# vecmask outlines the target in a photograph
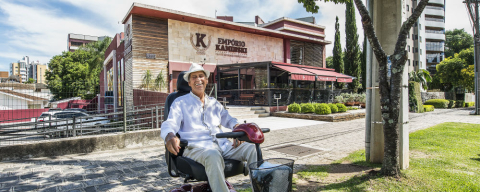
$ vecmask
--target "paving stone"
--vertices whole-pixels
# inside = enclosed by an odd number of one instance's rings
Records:
[[[106,183],[103,178],[97,178],[95,179],[87,180],[83,183],[87,184],[85,185],[88,186],[101,185]]]
[[[25,175],[21,175],[20,178],[22,180],[33,179],[41,176],[39,175],[42,173],[32,173]]]
[[[142,171],[146,169],[146,168],[142,166],[143,167],[132,167],[131,169],[135,171]]]
[[[92,186],[84,188],[84,191],[87,192],[96,192],[97,191],[95,187],[96,186]]]
[[[118,186],[120,186],[120,184],[105,184],[103,185],[97,186],[97,190],[100,191],[107,191],[113,189]]]
[[[63,164],[66,165],[73,165],[79,162],[77,161],[79,160],[66,160],[68,161],[63,161]]]
[[[134,180],[127,180],[122,182],[121,184],[124,186],[126,186],[140,183],[143,181],[136,179],[132,179]]]
[[[40,165],[36,164],[38,165],[30,165],[25,167],[24,169],[33,169],[40,168],[44,165]]]
[[[42,188],[37,191],[41,192],[56,192],[57,191],[57,187],[53,186],[55,187]]]
[[[92,169],[100,167],[98,164],[91,164],[93,165],[86,166],[85,169]]]
[[[0,188],[0,192],[10,192],[11,188]]]
[[[51,161],[49,162],[45,162],[46,165],[59,165],[62,163],[59,161]]]
[[[0,178],[0,183],[8,182],[17,181],[19,178],[16,176],[12,176],[8,177]]]
[[[21,169],[21,167],[15,167],[11,168],[8,168],[3,170],[3,172],[13,172],[17,171]]]
[[[111,171],[107,171],[103,174],[108,175],[123,174],[123,172],[119,170],[113,170]]]
[[[159,168],[162,166],[159,164],[154,164],[152,165],[148,165],[147,168],[152,169]]]
[[[105,179],[107,183],[120,183],[124,178],[124,176],[122,175],[113,175],[109,176],[106,176]]]
[[[133,173],[133,171],[129,169],[123,169],[123,171],[124,173],[129,174]]]
[[[83,188],[83,184],[81,183],[67,183],[69,184],[61,185],[60,187],[62,191],[70,191],[68,190]]]
[[[33,191],[38,189],[38,186],[34,185],[20,185],[22,186],[17,186],[13,187],[13,191],[17,191],[21,192],[26,191]]]
[[[66,180],[71,182],[75,182],[80,181],[84,179],[82,175],[72,175],[74,176],[67,177]]]
[[[85,176],[87,180],[88,179],[93,179],[101,177],[105,177],[104,176],[103,174],[89,174]]]

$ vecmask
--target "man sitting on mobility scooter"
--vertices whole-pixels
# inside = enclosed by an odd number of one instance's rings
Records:
[[[183,77],[192,89],[190,93],[179,97],[175,99],[170,108],[167,120],[162,123],[161,136],[166,143],[166,149],[176,156],[180,150],[180,139],[175,135],[178,133],[182,139],[188,140],[188,145],[183,153],[183,157],[187,157],[203,165],[204,166],[210,187],[214,192],[228,192],[229,188],[227,186],[224,174],[224,158],[233,159],[241,161],[247,161],[248,164],[257,161],[257,154],[254,144],[248,143],[235,139],[233,144],[225,138],[216,138],[215,134],[224,132],[220,129],[221,125],[227,128],[234,129],[239,125],[238,120],[229,115],[228,111],[214,98],[206,96],[205,91],[210,73],[201,66],[197,64],[193,63],[190,68]]]

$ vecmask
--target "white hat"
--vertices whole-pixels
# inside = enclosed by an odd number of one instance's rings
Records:
[[[190,73],[194,72],[203,71],[205,74],[207,79],[209,77],[210,73],[210,72],[206,70],[200,65],[196,63],[192,63],[191,67],[189,69],[184,75],[183,77],[187,83],[189,81],[189,77]]]

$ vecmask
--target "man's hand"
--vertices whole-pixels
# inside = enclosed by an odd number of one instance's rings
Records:
[[[234,147],[232,148],[235,148],[239,146],[245,142],[243,141],[239,141],[238,139],[234,139],[233,142],[232,146]]]
[[[169,152],[177,156],[180,151],[180,142],[179,138],[174,135],[174,133],[169,133],[166,138],[166,147]]]

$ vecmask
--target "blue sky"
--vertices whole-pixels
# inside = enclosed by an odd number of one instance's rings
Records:
[[[215,9],[217,15],[228,15],[233,16],[235,22],[253,22],[255,15],[258,15],[266,22],[282,17],[297,18],[311,16],[296,0],[197,0],[114,0],[51,0],[47,1],[35,0],[0,0],[0,36],[4,38],[0,42],[0,71],[8,71],[10,63],[17,61],[28,55],[31,61],[37,61],[47,64],[52,56],[60,54],[67,49],[67,33],[85,34],[99,36],[112,36],[116,33],[123,31],[123,25],[119,23],[123,18],[133,2],[138,2],[210,17],[215,17]],[[326,39],[333,42],[335,17],[338,16],[340,20],[340,30],[344,35],[345,10],[344,5],[336,5],[332,3],[325,3],[319,2],[320,9],[318,14],[313,14],[316,18],[317,24],[326,26]],[[465,28],[467,32],[471,33],[470,23],[465,8],[461,0],[447,0],[446,17],[446,29]],[[363,32],[359,21],[356,22],[361,41],[363,38]],[[331,55],[333,45],[328,45],[327,50],[327,56]],[[357,21],[360,18],[357,13]]]

